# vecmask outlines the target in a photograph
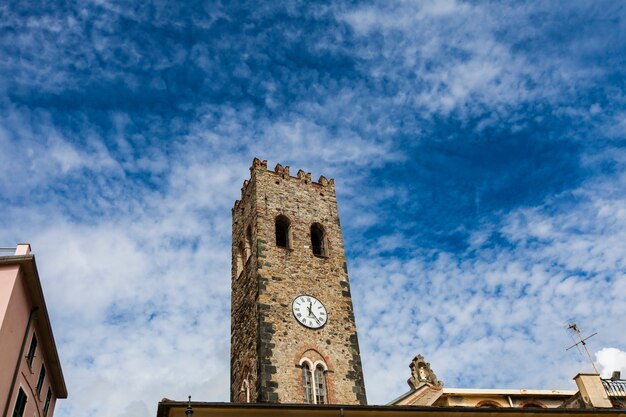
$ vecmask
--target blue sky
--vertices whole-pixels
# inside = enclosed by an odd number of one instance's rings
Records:
[[[626,10],[620,2],[491,2],[429,1],[311,3],[307,2],[114,2],[102,0],[81,2],[7,2],[0,9],[0,223],[5,246],[28,241],[36,254],[71,398],[59,404],[58,416],[150,416],[161,398],[226,401],[229,393],[230,212],[253,157],[335,178],[369,401],[380,405],[405,392],[411,358],[421,352],[448,387],[574,388],[570,378],[588,366],[579,354],[564,351],[571,343],[565,328],[568,320],[597,333],[589,345],[603,372],[626,368],[626,299],[626,94]]]

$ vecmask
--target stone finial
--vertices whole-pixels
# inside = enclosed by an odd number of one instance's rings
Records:
[[[323,186],[327,186],[328,184],[328,180],[323,175],[319,177],[318,182],[320,184]]]
[[[429,363],[425,362],[424,357],[420,354],[415,357],[410,364],[411,374],[411,378],[409,378],[407,382],[411,388],[416,389],[426,383],[432,386],[443,387],[443,382],[439,381],[433,371],[432,371]]]

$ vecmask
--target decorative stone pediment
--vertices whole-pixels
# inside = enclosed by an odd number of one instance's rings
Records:
[[[411,373],[411,378],[409,378],[407,382],[411,388],[416,389],[426,383],[432,386],[443,387],[443,383],[437,379],[436,375],[431,369],[430,364],[425,361],[423,355],[417,355],[412,361],[410,365]]]

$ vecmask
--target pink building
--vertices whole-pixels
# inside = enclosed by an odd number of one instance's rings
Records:
[[[0,249],[0,407],[1,417],[52,417],[57,398],[67,398],[67,392],[36,265],[34,256],[30,252],[30,244],[20,244],[14,249]]]

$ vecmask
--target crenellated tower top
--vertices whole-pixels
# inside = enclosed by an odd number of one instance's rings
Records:
[[[310,172],[306,172],[300,168],[295,177],[290,175],[290,167],[277,164],[276,165],[273,171],[268,169],[267,160],[261,160],[255,157],[250,168],[250,179],[244,180],[241,190],[241,199],[235,201],[233,208],[234,211],[238,206],[246,194],[248,186],[251,180],[255,178],[255,175],[268,173],[277,177],[282,180],[296,181],[303,185],[309,185],[312,187],[319,189],[324,189],[334,193],[334,178],[328,179],[322,174],[316,182],[312,181],[312,176]]]

